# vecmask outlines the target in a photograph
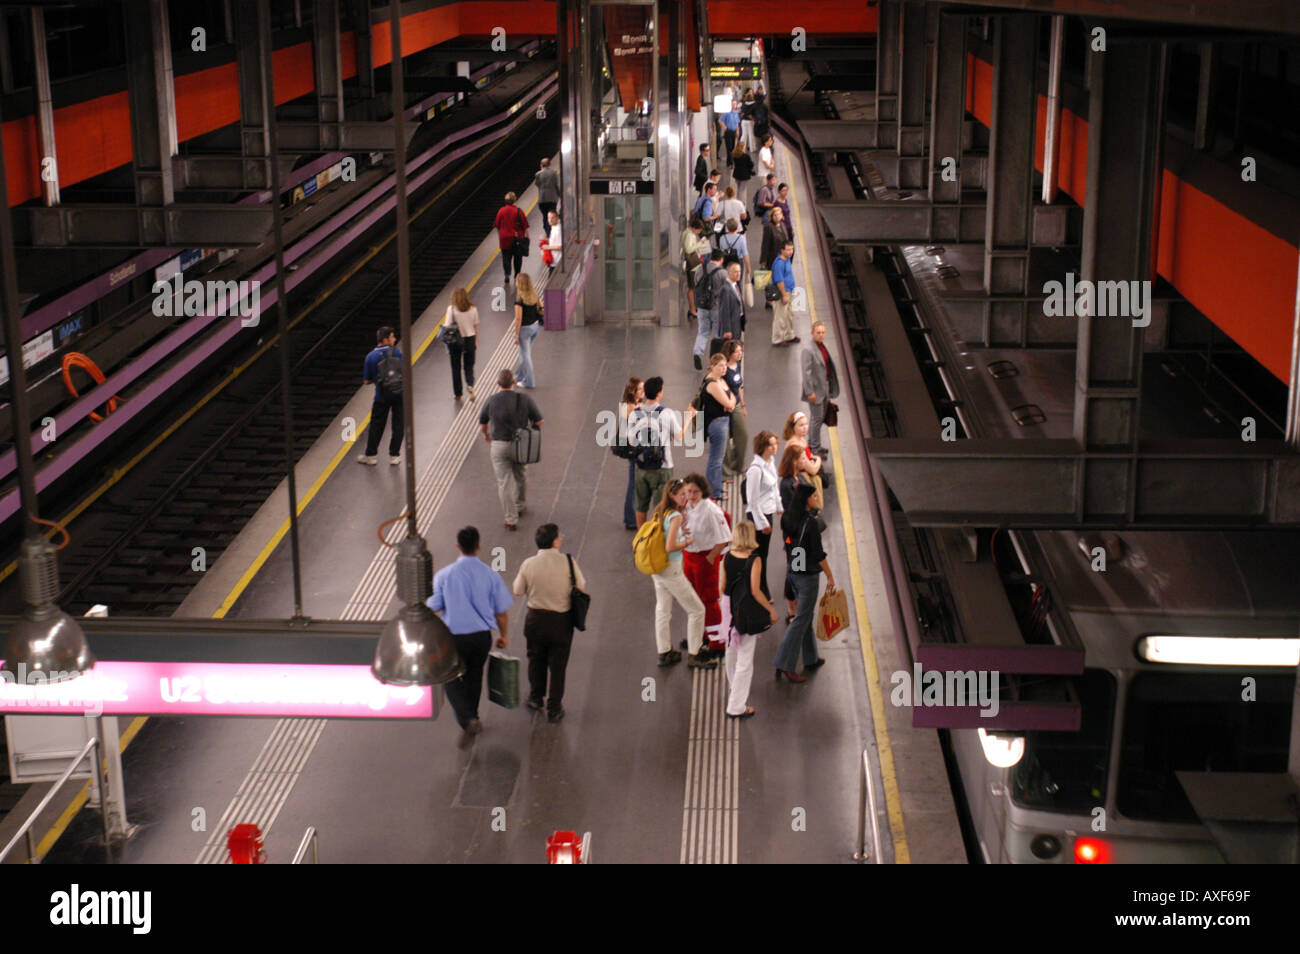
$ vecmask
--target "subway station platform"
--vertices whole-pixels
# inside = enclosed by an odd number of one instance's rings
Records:
[[[632,534],[621,526],[627,465],[595,442],[599,414],[614,410],[628,376],[665,378],[664,404],[683,410],[700,384],[690,356],[695,327],[603,322],[540,335],[533,348],[538,386],[531,394],[544,415],[542,460],[528,472],[528,511],[515,534],[505,530],[488,454],[477,425],[478,408],[496,391],[494,377],[518,358],[509,313],[491,310],[502,275],[494,232],[413,326],[419,523],[438,568],[455,560],[455,531],[469,523],[481,529],[483,560],[504,556],[506,583],[535,551],[531,532],[542,522],[558,523],[594,597],[586,631],[575,634],[561,724],[481,700],[482,735],[465,740],[448,710],[432,723],[196,718],[123,719],[128,819],[137,829],[115,858],[124,863],[217,863],[226,860],[225,834],[235,823],[259,824],[271,862],[288,861],[308,825],[318,829],[323,862],[541,862],[547,836],[558,828],[591,832],[598,863],[756,862],[849,863],[856,849],[862,751],[871,749],[883,862],[962,862],[966,858],[936,733],[911,728],[911,711],[889,706],[889,674],[899,668],[866,508],[870,489],[853,442],[828,432],[837,480],[827,502],[827,547],[837,581],[850,596],[851,628],[820,647],[828,664],[801,685],[773,681],[773,658],[785,627],[780,623],[758,642],[749,721],[724,719],[724,670],[657,669],[653,632],[653,587],[631,562]],[[356,464],[369,413],[370,390],[363,387],[298,465],[304,613],[322,619],[387,619],[396,607],[392,557],[375,532],[404,509],[404,468]],[[800,344],[779,350],[768,344],[771,316],[759,299],[749,311],[744,368],[751,437],[764,427],[777,431],[799,403],[799,357],[813,316],[825,314],[832,289],[812,239],[811,184],[795,153],[781,145],[777,168],[793,185],[796,282],[807,290],[808,310],[795,316]],[[286,490],[272,496],[190,595],[181,616],[286,617],[293,613]],[[466,285],[481,314],[476,401],[454,402],[444,347],[431,341],[456,285]],[[101,862],[96,815],[61,819],[48,862]],[[510,611],[510,654],[524,657],[522,599]],[[705,468],[704,450],[694,459],[675,448],[678,476]],[[534,189],[519,201],[537,229]],[[685,635],[685,615],[674,609],[673,641]],[[841,401],[841,432],[855,426],[847,401]],[[779,552],[769,577],[775,591],[784,572]],[[846,357],[830,334],[826,343],[842,368]],[[756,253],[762,224],[753,221],[748,238]],[[544,270],[536,254],[524,261],[534,277]]]

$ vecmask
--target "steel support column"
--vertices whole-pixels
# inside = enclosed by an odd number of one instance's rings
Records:
[[[655,212],[656,226],[655,307],[662,326],[676,326],[684,321],[685,305],[679,244],[681,231],[685,226],[683,211],[688,205],[684,189],[690,180],[684,156],[688,139],[686,125],[690,115],[685,102],[685,71],[684,12],[681,0],[658,0],[655,21],[660,26],[655,35],[656,62],[654,115],[656,127],[652,134],[655,144]]]
[[[344,106],[341,58],[341,34],[339,0],[313,0],[313,49],[315,88],[317,103],[317,117],[321,123],[333,123],[342,122],[344,118]]]
[[[41,167],[42,197],[45,205],[52,206],[59,202],[59,186],[57,172],[57,148],[55,134],[50,77],[48,64],[44,10],[38,6],[31,9],[31,27],[37,108],[37,124],[39,158]]]
[[[136,205],[141,207],[145,237],[153,244],[162,244],[165,234],[162,207],[173,204],[174,195],[170,140],[170,129],[175,116],[171,113],[164,53],[170,42],[166,24],[166,9],[163,0],[129,0],[123,7],[128,55],[128,90],[132,138]]]
[[[1081,262],[1082,281],[1095,290],[1099,281],[1124,283],[1126,290],[1152,280],[1153,211],[1160,182],[1159,145],[1163,130],[1166,53],[1163,44],[1115,44],[1105,53],[1092,52],[1086,197]],[[1136,448],[1139,434],[1143,331],[1131,315],[1099,315],[1097,294],[1088,314],[1079,316],[1073,436],[1086,449]],[[1125,461],[1096,462],[1081,476],[1086,486],[1106,487],[1121,482],[1135,492],[1135,478]],[[1133,503],[1131,499],[1122,512],[1132,512]]]
[[[878,8],[876,75],[876,98],[877,148],[893,148],[897,146],[898,94],[899,70],[898,56],[901,42],[900,30],[901,0],[880,0]]]
[[[240,140],[246,173],[254,174],[260,171],[269,185],[267,158],[269,154],[268,118],[264,109],[264,77],[261,64],[262,56],[259,36],[256,0],[236,0],[235,16],[237,29],[236,60],[241,109]]]
[[[1049,68],[1043,175],[1042,200],[1048,206],[1055,201],[1058,189],[1059,163],[1059,145],[1061,110],[1060,94],[1063,53],[1064,16],[1052,17],[1049,62]]]
[[[919,0],[907,0],[900,6],[897,99],[898,118],[896,150],[898,158],[896,182],[888,184],[908,190],[925,188],[926,179],[925,159],[926,79],[927,45],[926,41],[927,5]]]
[[[1025,296],[1027,289],[1033,199],[1039,17],[1035,15],[1012,15],[995,20],[990,141],[987,180],[988,215],[986,219],[984,289],[991,296],[1003,294]],[[1024,324],[1023,303],[991,301],[985,311],[983,343],[1006,339]]]
[[[1198,97],[1194,133],[1194,149],[1205,151],[1212,149],[1214,141],[1214,131],[1211,115],[1213,108],[1213,83],[1215,52],[1215,46],[1213,42],[1206,41],[1198,44],[1199,57]]]
[[[350,19],[355,38],[356,75],[359,95],[363,102],[368,101],[373,98],[375,90],[370,5],[370,0],[349,0]]]
[[[962,185],[960,178],[963,128],[965,120],[966,40],[966,17],[946,14],[938,17],[933,70],[929,168],[929,188],[931,201],[952,203],[960,200]],[[953,160],[948,166],[957,172],[949,178],[943,177],[947,159]]]
[[[561,112],[561,143],[559,167],[561,193],[560,202],[566,245],[592,239],[592,229],[588,221],[587,204],[589,161],[589,139],[583,133],[583,120],[590,112],[590,84],[583,82],[583,38],[582,27],[584,16],[582,0],[556,0],[556,32],[558,67],[558,84],[557,107]],[[576,255],[562,257],[562,266],[567,265]]]

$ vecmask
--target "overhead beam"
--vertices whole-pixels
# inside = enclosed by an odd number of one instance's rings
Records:
[[[817,209],[838,243],[845,244],[886,244],[977,243],[984,240],[986,209],[984,203],[934,203],[918,199],[872,200],[846,200],[817,202]]]
[[[949,6],[959,6],[1028,11],[1044,13],[1147,21],[1300,35],[1300,7],[1291,0],[1251,0],[1247,2],[1206,2],[1202,0],[1124,0],[1123,4],[1110,0],[945,0]]]
[[[346,151],[361,151],[392,152],[394,148],[392,127],[391,123],[358,121],[333,123],[295,123],[283,122],[277,125],[281,151],[285,153],[300,153]],[[418,130],[418,124],[411,123],[404,129],[407,147]]]
[[[184,203],[155,208],[126,205],[65,205],[29,209],[32,243],[36,247],[145,248],[154,247],[238,247],[259,245],[265,240],[271,225],[272,210],[268,204],[210,204]]]
[[[1142,441],[1135,453],[1083,450],[1071,439],[970,439],[957,441],[869,439],[866,448],[914,526],[999,526],[1016,529],[1104,528],[1115,529],[1300,529],[1300,458],[1281,441],[1261,441],[1250,445],[1235,441],[1177,440]]]

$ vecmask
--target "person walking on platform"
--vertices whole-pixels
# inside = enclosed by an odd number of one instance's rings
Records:
[[[689,317],[698,319],[697,308],[694,295],[694,287],[699,278],[702,269],[709,256],[709,241],[703,237],[704,225],[696,216],[692,216],[686,229],[682,233],[681,242],[686,282]]]
[[[746,703],[752,683],[754,653],[757,639],[761,632],[777,621],[777,614],[764,590],[765,558],[759,551],[754,525],[749,520],[741,520],[734,529],[730,548],[723,558],[719,576],[719,588],[728,597],[731,613],[731,631],[728,635],[725,657],[725,670],[730,689],[725,712],[729,718],[751,718],[757,711]],[[764,626],[761,615],[765,610],[769,622]]]
[[[748,223],[748,211],[743,202],[737,196],[735,185],[728,185],[723,192],[720,205],[721,219],[724,225],[724,232],[739,230],[743,236],[743,229]],[[737,230],[730,229],[730,220],[735,220],[737,224]]]
[[[720,120],[723,127],[723,140],[727,166],[732,167],[732,153],[736,144],[740,121],[738,106],[734,101],[732,110],[721,115]]]
[[[717,294],[715,302],[713,338],[709,347],[709,355],[714,356],[719,355],[728,340],[742,340],[746,319],[743,295],[739,283],[742,267],[738,262],[733,261],[726,268],[726,278]]]
[[[638,448],[633,458],[637,470],[635,495],[636,499],[636,523],[638,530],[646,521],[648,512],[671,480],[673,468],[672,443],[681,443],[684,435],[683,423],[677,412],[661,404],[664,384],[662,377],[654,376],[644,382],[644,403],[632,413],[629,424],[629,443]]]
[[[538,208],[543,226],[549,222],[549,213],[556,210],[559,202],[560,192],[559,177],[557,171],[551,168],[551,161],[549,157],[542,157],[539,171],[535,175],[534,182],[538,191]]]
[[[720,556],[730,542],[731,532],[726,516],[721,509],[710,497],[710,488],[706,479],[697,473],[685,476],[686,505],[684,509],[686,529],[691,539],[685,551],[683,569],[688,580],[705,607],[705,631],[710,636],[709,645],[703,650],[710,655],[719,656],[725,649],[725,634],[719,630],[722,618],[719,603],[718,573]]]
[[[504,198],[504,203],[495,216],[494,226],[498,233],[506,288],[510,284],[512,272],[517,275],[521,273],[523,256],[528,244],[528,224],[525,215],[516,205],[517,197],[514,192],[507,192]]]
[[[688,666],[695,668],[715,668],[717,662],[701,653],[705,620],[705,607],[684,574],[682,553],[691,540],[684,525],[685,481],[678,479],[669,483],[650,519],[662,524],[668,563],[664,569],[652,576],[655,592],[655,633],[659,667],[665,667],[680,661],[680,654],[672,648],[670,624],[673,600],[687,612],[687,636]]]
[[[461,555],[455,562],[439,570],[433,578],[433,592],[426,605],[440,615],[450,631],[458,653],[465,666],[463,676],[445,685],[446,695],[458,722],[467,737],[476,735],[483,729],[478,714],[483,670],[492,645],[491,630],[498,630],[497,648],[507,648],[508,615],[513,599],[503,579],[477,557],[480,545],[480,532],[471,525],[457,532],[457,546]]]
[[[538,553],[522,562],[512,588],[515,596],[526,596],[527,600],[524,634],[527,646],[529,687],[528,708],[540,711],[545,703],[549,723],[557,723],[565,717],[562,702],[574,628],[572,614],[571,593],[574,586],[585,592],[586,581],[578,564],[561,550],[563,538],[556,523],[547,523],[536,529],[535,536]]]
[[[797,343],[801,340],[795,333],[791,310],[792,299],[796,288],[793,270],[790,263],[793,256],[793,243],[787,240],[784,244],[778,257],[772,264],[772,282],[780,294],[780,298],[774,302],[774,311],[771,343],[775,346]]]
[[[726,360],[721,353],[717,353],[711,356],[708,372],[699,397],[704,420],[704,431],[710,446],[706,474],[713,491],[713,500],[720,500],[723,488],[722,469],[722,459],[726,451],[729,434],[730,414],[737,402],[725,382]]]
[[[519,348],[519,359],[514,370],[515,377],[521,387],[531,389],[536,388],[535,373],[531,355],[533,343],[543,327],[543,305],[528,274],[522,273],[517,276],[516,283],[514,331]]]
[[[516,530],[519,517],[526,513],[526,465],[514,462],[514,438],[517,430],[530,424],[540,427],[543,423],[542,415],[532,397],[514,392],[514,377],[510,369],[502,369],[497,380],[499,391],[483,405],[479,415],[480,430],[491,447],[491,459],[497,482],[499,496],[504,512],[504,526],[511,531]]]
[[[371,466],[377,466],[377,451],[387,421],[391,413],[392,427],[389,445],[390,464],[399,465],[404,434],[404,413],[401,390],[401,368],[397,361],[403,356],[397,345],[397,336],[392,326],[381,326],[377,332],[377,345],[365,358],[363,364],[363,382],[375,388],[365,452],[357,458],[358,462]],[[396,370],[396,390],[392,389]]]
[[[722,353],[728,364],[724,377],[729,389],[736,399],[737,403],[731,414],[730,435],[730,446],[723,460],[723,477],[736,475],[744,468],[746,456],[749,450],[749,439],[747,427],[747,413],[740,364],[743,359],[743,346],[741,342],[733,339],[723,344]]]
[[[835,589],[834,579],[822,542],[823,525],[817,511],[811,502],[816,490],[806,485],[801,485],[794,490],[791,509],[782,516],[782,529],[786,549],[788,577],[797,596],[797,611],[778,649],[775,662],[777,681],[784,675],[789,682],[799,683],[806,681],[806,676],[797,674],[796,669],[802,654],[805,672],[813,671],[825,662],[819,658],[813,626],[813,618],[820,592],[820,574],[825,572],[830,591]]]
[[[462,368],[470,399],[476,400],[474,385],[475,380],[474,369],[476,354],[476,341],[479,319],[477,308],[472,304],[466,288],[460,286],[453,292],[452,302],[444,319],[443,335],[450,358],[454,396],[457,401],[462,400]],[[450,333],[453,328],[456,334]]]
[[[825,420],[828,401],[839,396],[839,384],[837,371],[825,345],[826,328],[822,321],[818,320],[812,323],[812,342],[802,352],[802,392],[809,409],[809,421],[808,444],[812,454],[826,461],[826,455],[821,444],[821,429]]]
[[[716,224],[722,220],[717,186],[710,180],[705,185],[704,190],[696,202],[693,211],[693,215],[699,218],[703,224],[706,238],[710,237],[717,231]]]
[[[737,144],[732,156],[732,177],[736,185],[737,198],[743,203],[748,203],[748,183],[753,179],[755,172],[754,160],[745,143],[742,141]]]
[[[783,510],[779,495],[779,483],[773,463],[779,447],[779,439],[775,433],[769,430],[761,430],[753,442],[754,456],[745,472],[745,484],[746,518],[754,525],[757,535],[757,546],[763,562],[762,586],[765,593],[769,593],[766,577],[766,569],[772,534],[779,531],[779,523]]]
[[[754,131],[753,111],[755,104],[755,98],[753,90],[746,90],[742,102],[740,112],[741,121],[740,126],[740,141],[745,145],[748,152],[752,153],[756,145]]]
[[[761,136],[762,146],[759,153],[758,169],[762,175],[776,175],[776,169],[774,138],[770,135]]]
[[[777,207],[773,207],[763,231],[760,259],[761,263],[760,267],[772,269],[784,246],[791,238],[783,211]]]
[[[641,378],[631,377],[625,386],[619,411],[620,416],[625,422],[626,433],[630,434],[632,414],[645,400],[645,385]],[[635,498],[636,477],[637,473],[635,455],[628,457],[628,480],[624,504],[623,521],[626,529],[634,531],[639,528],[636,517]]]
[[[702,194],[706,183],[709,179],[710,163],[710,147],[708,143],[702,143],[699,148],[699,153],[694,168],[693,183],[695,191]]]
[[[716,317],[727,276],[723,263],[725,255],[718,248],[707,253],[708,260],[701,269],[698,286],[695,291],[695,300],[698,316],[697,333],[693,346],[694,369],[702,371],[704,359],[710,354],[709,348],[714,337],[717,321]]]

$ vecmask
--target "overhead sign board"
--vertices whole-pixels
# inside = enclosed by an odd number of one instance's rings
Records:
[[[742,63],[715,63],[710,65],[710,79],[757,80],[761,78],[759,64]]]

